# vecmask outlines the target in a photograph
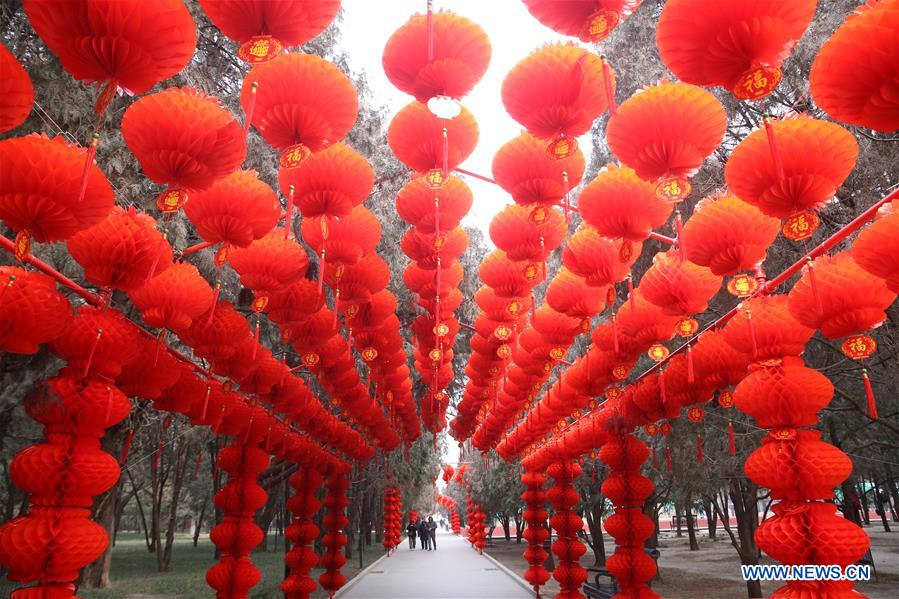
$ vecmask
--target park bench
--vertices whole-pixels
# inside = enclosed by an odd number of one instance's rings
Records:
[[[586,582],[583,586],[583,592],[588,599],[610,599],[620,591],[618,584],[613,575],[606,568],[597,568],[589,567],[585,569],[593,575],[593,582]],[[661,552],[657,549],[645,548],[645,552],[657,563]]]

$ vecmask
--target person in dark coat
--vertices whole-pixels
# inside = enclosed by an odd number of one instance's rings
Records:
[[[434,522],[433,517],[429,517],[427,522],[427,526],[429,533],[429,539],[431,548],[436,551],[436,534],[437,524]]]
[[[414,550],[416,544],[417,530],[416,523],[410,520],[406,528],[407,535],[409,540],[410,548]]]
[[[420,519],[418,525],[418,532],[420,540],[421,548],[427,550],[431,550],[430,543],[430,532],[427,526],[427,523],[422,519]]]

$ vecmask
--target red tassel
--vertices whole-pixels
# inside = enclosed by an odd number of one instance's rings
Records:
[[[294,204],[294,186],[290,184],[289,190],[285,218],[284,238],[289,240],[292,227],[293,214]],[[327,218],[327,216],[323,216],[320,218]]]
[[[257,94],[258,82],[254,81],[251,85],[251,90],[247,110],[245,114],[244,127],[243,126],[245,139],[247,138],[255,106]]]
[[[811,257],[806,257],[807,265],[807,270],[809,277],[810,286],[812,290],[813,296],[815,302],[817,313],[821,314],[823,311],[821,300],[819,293],[813,262]]]
[[[604,56],[601,59],[605,91],[607,102],[611,116],[616,115],[617,111],[616,101],[614,91],[612,88],[612,75],[611,68]]]
[[[439,201],[439,197],[435,192],[434,205],[435,212],[434,219],[434,225],[435,233],[439,236],[440,230],[440,214]]]
[[[259,346],[260,331],[260,327],[259,316],[257,315],[254,331],[254,344],[251,355],[251,361],[255,360],[257,349]]]
[[[333,313],[332,318],[332,322],[331,324],[332,330],[336,330],[337,326],[337,319],[339,307],[340,295],[340,291],[338,288],[335,292],[335,304]]]
[[[197,478],[203,455],[203,453],[202,449],[200,449],[196,460],[194,469],[193,474],[193,478]]]
[[[200,418],[200,422],[205,422],[207,414],[211,392],[211,386],[207,386],[206,393],[204,399],[203,405]]]
[[[106,404],[106,408],[103,421],[105,429],[105,423],[109,422],[111,413],[112,405],[112,387],[108,387],[107,390],[108,391]]]
[[[628,275],[627,279],[628,283],[628,302],[632,315],[636,309],[634,298],[634,288],[632,275]]]
[[[441,278],[441,271],[442,265],[440,256],[438,255],[436,258],[435,281],[435,285],[438,293],[440,292]]]
[[[659,374],[659,381],[660,399],[662,406],[667,406],[666,388],[664,378],[664,370],[661,370]]]
[[[694,362],[693,361],[692,352],[690,342],[686,346],[687,373],[687,380],[690,385],[694,384],[695,380]]]
[[[697,433],[697,458],[699,463],[702,464],[704,461],[704,456],[703,452],[702,443],[701,433]]]
[[[221,284],[217,277],[212,305],[209,311],[209,315],[206,322],[207,326],[211,325],[214,315],[218,300],[220,296]]]
[[[444,127],[442,132],[443,136],[443,173],[445,179],[448,175],[448,136],[447,129],[448,128]]]
[[[321,298],[322,293],[323,289],[323,277],[326,264],[325,258],[326,254],[326,250],[323,248],[321,251],[319,267],[317,286],[318,297]]]
[[[534,320],[536,307],[535,306],[535,297],[533,292],[531,292],[530,295],[530,311],[531,323],[533,324]]]
[[[568,176],[566,171],[562,171],[562,175],[564,188],[563,205],[564,216],[566,223],[569,223],[571,219],[570,212],[570,200],[569,193],[570,193]]]
[[[619,343],[618,334],[617,319],[615,313],[611,315],[613,338],[613,347],[615,354],[619,353]]]
[[[82,374],[82,378],[87,378],[90,370],[95,353],[102,335],[102,329],[97,329],[97,334],[89,352],[85,366]]]
[[[866,369],[863,369],[862,374],[866,393],[868,414],[871,419],[876,420],[878,419],[878,414],[876,400],[870,380]]]
[[[784,177],[784,168],[776,143],[775,135],[771,121],[768,117],[765,117],[764,123],[771,155],[778,181],[782,181]]]
[[[758,349],[755,331],[752,321],[751,313],[749,309],[746,310],[747,321],[747,325],[750,333],[752,353],[752,358],[757,358],[758,354]]]
[[[100,137],[98,133],[94,132],[92,135],[91,141],[88,148],[82,174],[78,198],[79,203],[83,200],[88,182],[91,166],[95,157]]]
[[[158,243],[157,248],[157,252],[153,262],[147,274],[146,282],[154,277],[156,273],[156,269],[163,253],[164,244],[167,240],[167,233],[163,233],[163,234]]]
[[[434,61],[434,53],[433,42],[434,38],[433,31],[433,0],[427,0],[427,22],[428,62]]]
[[[134,433],[133,427],[129,432],[124,444],[120,460],[120,462],[123,466],[126,463],[130,448],[133,439]]]
[[[672,472],[672,462],[671,455],[670,446],[666,446],[666,469],[668,472]]]
[[[154,457],[151,467],[152,472],[157,472],[158,465],[164,445],[164,441],[160,440],[159,445]]]
[[[439,325],[441,321],[441,306],[440,297],[438,293],[435,297],[435,327]]]
[[[676,209],[675,214],[675,223],[678,254],[681,261],[686,261],[686,254],[683,236],[683,223],[680,211]]]
[[[728,421],[728,426],[729,456],[735,456],[736,451],[735,444],[735,438],[734,429],[732,421]]]
[[[545,282],[547,274],[546,262],[545,247],[545,241],[543,236],[540,236],[539,240],[541,251],[542,263],[541,261],[542,277],[542,281]]]

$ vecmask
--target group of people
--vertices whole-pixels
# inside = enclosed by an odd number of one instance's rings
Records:
[[[415,521],[410,520],[406,528],[406,531],[409,539],[410,549],[416,549],[416,538],[420,539],[420,548],[426,550],[436,550],[436,533],[437,525],[431,516],[426,521],[420,518]]]

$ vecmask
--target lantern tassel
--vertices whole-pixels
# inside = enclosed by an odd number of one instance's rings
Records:
[[[735,442],[735,438],[733,422],[729,420],[728,425],[728,447],[730,456],[735,456],[736,452]]]
[[[85,195],[90,172],[90,168],[93,163],[97,150],[100,138],[99,133],[95,132],[91,136],[91,141],[87,150],[84,167],[83,168],[79,191],[78,200],[79,204],[83,199]]]
[[[160,440],[157,450],[154,455],[153,461],[151,465],[151,469],[154,473],[157,471],[159,462],[164,446],[164,441]]]
[[[697,458],[699,463],[702,464],[704,463],[704,457],[702,445],[702,440],[701,433],[697,433]]]
[[[664,378],[664,370],[661,370],[659,374],[659,380],[660,400],[663,406],[667,406],[666,388]]]
[[[102,335],[102,329],[97,329],[97,334],[91,346],[84,369],[83,368],[82,378],[87,378],[92,364],[95,353]]]
[[[672,462],[670,446],[666,446],[666,468],[667,472],[672,472]]]
[[[681,261],[686,261],[686,254],[685,245],[683,237],[683,222],[680,211],[676,209],[675,214],[676,241],[677,243],[678,255]]]
[[[878,414],[875,395],[874,396],[873,388],[866,369],[863,369],[862,374],[865,388],[867,403],[868,414],[872,420],[878,420]]]
[[[217,276],[217,279],[213,299],[211,307],[209,311],[209,315],[207,319],[206,325],[208,326],[212,323],[214,315],[218,300],[220,296],[221,288],[221,283]]]
[[[131,428],[125,441],[122,452],[120,460],[120,464],[123,465],[126,463],[127,459],[130,449],[134,434],[134,430],[135,429]]]
[[[254,344],[251,355],[251,361],[255,360],[257,352],[257,348],[259,347],[260,329],[260,317],[257,315],[256,321],[254,329]]]
[[[243,132],[246,141],[254,112],[257,94],[258,82],[254,81],[251,85],[250,96],[248,100],[248,107],[245,114]]]
[[[617,106],[614,91],[612,88],[612,74],[610,66],[604,55],[601,59],[604,85],[607,102],[611,116],[614,116],[617,112]]]
[[[764,117],[764,123],[773,164],[779,182],[784,179],[784,169],[780,154],[776,144],[776,140],[774,131],[770,117]]]
[[[541,256],[543,259],[541,263],[542,275],[542,281],[545,282],[547,275],[546,259],[545,248],[545,240],[543,236],[540,236],[539,240],[541,251]]]
[[[613,347],[615,354],[619,353],[619,343],[618,332],[617,319],[614,313],[611,316],[612,325],[613,341]]]
[[[533,326],[535,315],[535,309],[536,311],[535,302],[535,297],[533,291],[530,294],[530,317],[531,323]]]
[[[211,386],[207,385],[206,393],[205,395],[202,409],[200,419],[201,422],[205,422],[207,414],[211,392]]]
[[[447,129],[448,128],[444,127],[442,132],[443,136],[443,173],[444,179],[448,177],[448,134]]]
[[[434,203],[434,224],[435,234],[438,235],[440,234],[440,217],[439,196],[435,194]]]
[[[752,355],[753,358],[757,358],[758,354],[758,348],[756,336],[754,326],[752,322],[751,312],[747,308],[746,312],[748,329],[749,329],[751,341]]]
[[[193,472],[193,478],[197,478],[203,455],[202,449],[199,449]]]
[[[324,248],[321,250],[320,259],[318,277],[317,286],[318,298],[321,298],[323,289],[323,276],[326,264],[325,259],[326,254],[326,250]]]
[[[155,276],[157,267],[158,267],[163,251],[164,244],[167,240],[167,233],[164,232],[157,245],[157,251],[151,266],[147,274],[146,281],[150,280]]]
[[[694,364],[691,347],[691,343],[687,343],[686,348],[687,372],[687,378],[688,384],[692,385],[695,381],[695,375]]]
[[[816,278],[815,271],[811,257],[806,257],[809,280],[810,285],[815,303],[817,314],[823,314],[823,309]]]
[[[434,61],[434,46],[433,23],[433,0],[427,0],[427,39],[428,45],[427,50],[428,62]]]
[[[566,223],[570,223],[571,219],[570,213],[571,209],[570,204],[570,196],[569,181],[567,171],[562,171],[562,175],[564,188],[563,205],[564,216]]]
[[[632,314],[636,312],[636,307],[634,299],[634,290],[633,279],[632,275],[628,275],[627,279],[628,283],[628,303]]]
[[[339,308],[340,296],[340,292],[339,287],[335,292],[335,302],[331,326],[332,330],[336,330],[337,326],[337,320]]]
[[[284,238],[289,240],[292,226],[294,203],[294,186],[290,184],[287,202],[285,218],[285,223]],[[320,218],[328,218],[324,216]]]

